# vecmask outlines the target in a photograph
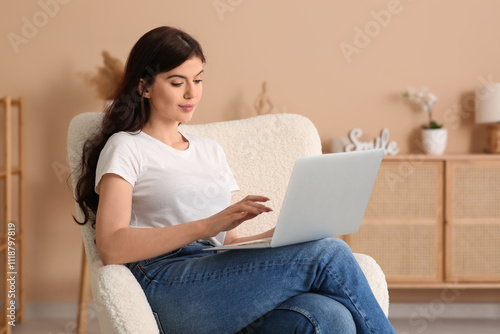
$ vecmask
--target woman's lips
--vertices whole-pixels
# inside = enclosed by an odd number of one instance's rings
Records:
[[[189,112],[194,110],[195,106],[195,104],[187,104],[185,105],[179,105],[179,106],[182,110],[187,111]]]

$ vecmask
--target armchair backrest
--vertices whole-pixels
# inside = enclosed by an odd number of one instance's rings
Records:
[[[258,217],[254,221],[242,224],[239,228],[239,234],[246,235],[257,233],[273,227],[277,219],[285,193],[287,184],[295,161],[298,156],[321,154],[321,143],[317,130],[311,121],[305,117],[295,114],[269,114],[240,120],[228,121],[196,125],[180,125],[180,131],[212,138],[223,146],[228,162],[241,190],[235,196],[236,201],[249,194],[263,195],[272,199],[269,203],[274,211]],[[98,130],[102,119],[103,113],[84,113],[77,116],[71,121],[68,132],[68,155],[72,173],[73,186],[75,186],[83,145],[86,139]],[[92,265],[99,257],[94,242],[96,231],[87,223],[82,230],[88,260]]]
[[[233,200],[239,200],[248,195],[263,195],[272,199],[267,203],[273,208],[273,212],[261,215],[251,221],[244,223],[238,227],[239,234],[244,236],[262,232],[275,226],[295,160],[300,156],[321,154],[321,143],[318,132],[312,122],[304,116],[293,114],[269,114],[244,119],[199,125],[181,125],[181,130],[214,139],[224,148],[228,162],[240,188],[239,192],[234,196]]]

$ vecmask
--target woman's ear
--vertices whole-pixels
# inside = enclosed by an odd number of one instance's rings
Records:
[[[146,98],[150,98],[150,93],[145,80],[141,78],[139,84],[138,89],[138,93],[142,96]]]

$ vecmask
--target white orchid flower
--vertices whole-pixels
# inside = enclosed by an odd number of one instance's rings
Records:
[[[432,120],[432,109],[434,105],[438,100],[436,95],[428,91],[428,87],[424,87],[418,90],[413,87],[409,86],[404,94],[408,99],[422,105],[423,110],[427,112],[429,116],[429,128],[442,127]]]

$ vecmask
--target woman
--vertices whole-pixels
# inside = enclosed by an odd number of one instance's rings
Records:
[[[243,222],[270,211],[264,196],[250,196],[230,206],[230,196],[238,187],[227,163],[222,148],[212,140],[179,132],[178,124],[189,122],[201,97],[204,56],[200,45],[188,34],[170,27],[162,27],[152,30],[139,39],[129,55],[122,84],[113,103],[106,111],[100,132],[85,144],[82,159],[82,173],[77,186],[77,201],[86,214],[84,223],[95,222],[97,248],[104,264],[126,264],[144,290],[162,333],[172,333],[356,333],[395,333],[374,297],[362,272],[347,245],[336,238],[278,248],[243,252],[209,252],[201,250],[209,247],[271,236],[273,230],[251,237],[239,238],[234,228]],[[218,179],[221,191],[197,201],[206,184]]]

